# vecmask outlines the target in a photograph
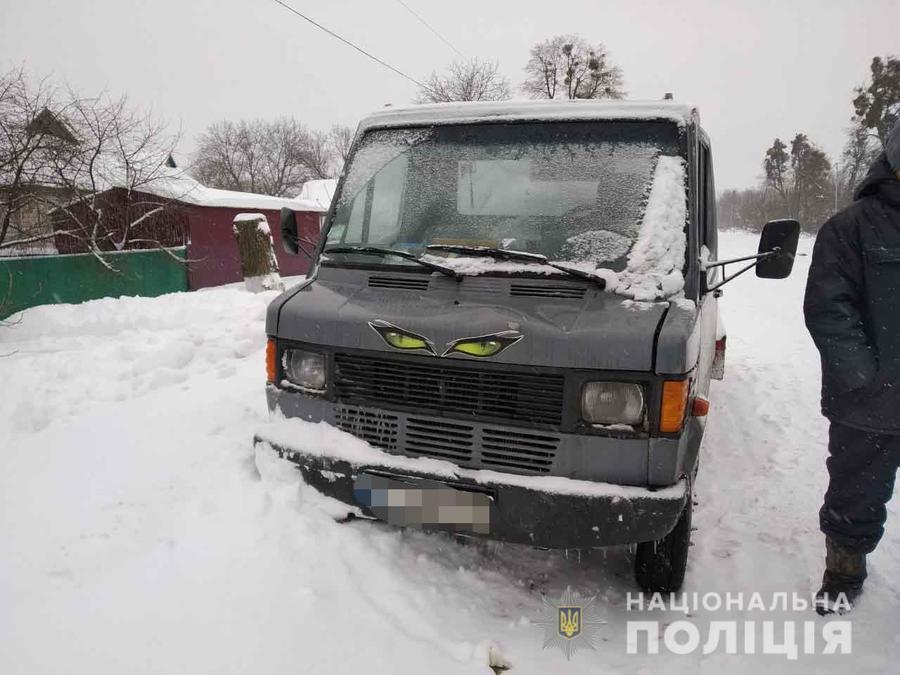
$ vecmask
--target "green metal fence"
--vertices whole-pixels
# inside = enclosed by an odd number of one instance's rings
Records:
[[[92,254],[61,255],[0,258],[0,319],[24,309],[42,304],[75,303],[103,297],[136,296],[157,296],[167,293],[187,290],[187,267],[163,250],[104,253],[104,258],[116,271],[108,269]],[[185,249],[181,247],[169,251],[181,259],[185,259]]]

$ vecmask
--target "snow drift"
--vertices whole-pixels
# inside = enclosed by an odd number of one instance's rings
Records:
[[[209,291],[33,308],[14,326],[0,328],[0,619],[0,673],[347,673],[489,673],[489,658],[508,660],[514,673],[729,672],[891,672],[900,638],[900,599],[894,578],[900,558],[897,501],[893,501],[885,540],[871,559],[867,591],[854,615],[852,656],[801,655],[795,663],[776,656],[714,654],[627,656],[625,622],[636,619],[684,620],[680,611],[640,615],[627,609],[627,593],[633,592],[630,552],[621,548],[579,557],[506,545],[460,545],[447,537],[365,523],[337,524],[334,505],[301,484],[294,469],[267,453],[253,453],[252,434],[267,422],[264,398],[264,313],[272,292],[253,295],[235,285]],[[826,425],[818,413],[818,358],[803,327],[800,310],[807,258],[799,257],[793,278],[781,283],[742,277],[730,285],[723,301],[730,333],[726,380],[712,387],[713,406],[701,462],[687,592],[812,592],[819,578],[823,554],[816,514],[825,485]],[[568,584],[583,596],[597,595],[600,641],[597,651],[581,650],[567,664],[558,649],[542,649],[543,633],[531,620],[542,611],[541,593],[557,599]],[[707,634],[711,620],[778,619],[772,615],[726,615],[703,610],[689,618]],[[756,250],[755,236],[722,235],[724,257]],[[331,431],[321,442],[342,445],[348,437]]]

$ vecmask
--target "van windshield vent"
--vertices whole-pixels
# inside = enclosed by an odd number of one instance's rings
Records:
[[[430,282],[430,277],[419,278],[404,276],[392,276],[370,275],[368,279],[368,286],[372,288],[385,288],[422,291],[427,290]]]
[[[462,283],[461,288],[464,292],[471,293],[505,293],[508,287],[507,280],[495,278],[479,277],[466,277]]]
[[[510,295],[515,296],[582,299],[585,295],[586,289],[583,287],[562,285],[532,284],[513,283],[510,287]]]

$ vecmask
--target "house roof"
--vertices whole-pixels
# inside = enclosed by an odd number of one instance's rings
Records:
[[[297,200],[314,202],[318,204],[322,212],[327,212],[330,206],[337,184],[337,179],[318,179],[305,182],[296,198]]]
[[[279,210],[286,207],[296,211],[306,211],[319,212],[326,210],[315,200],[280,197],[207,187],[188,175],[184,170],[162,167],[160,176],[152,181],[134,188],[141,192],[198,206],[248,209]],[[110,187],[128,187],[113,180]]]
[[[330,192],[327,199],[321,194],[311,197],[288,198],[212,188],[203,185],[178,167],[170,153],[162,166],[158,166],[159,158],[150,155],[129,157],[129,165],[125,165],[122,159],[114,154],[103,153],[94,158],[90,180],[78,175],[73,182],[74,186],[103,191],[115,188],[129,189],[188,204],[212,207],[277,210],[286,207],[296,211],[326,212],[330,204]],[[71,143],[79,143],[76,133],[62,116],[44,108],[32,121],[31,126],[39,132],[57,137]],[[128,180],[128,174],[148,175],[147,181]]]
[[[68,143],[77,143],[78,139],[76,133],[62,117],[54,113],[45,107],[35,117],[28,126],[28,130],[33,133],[36,132],[56,137]]]
[[[216,207],[255,210],[279,210],[286,207],[295,211],[320,212],[325,211],[317,200],[280,197],[206,187],[183,170],[164,166],[151,181],[130,186],[123,181],[104,173],[101,178],[103,191],[115,189],[129,189],[139,192],[186,204],[208,207]],[[81,200],[76,199],[69,203],[74,203]]]

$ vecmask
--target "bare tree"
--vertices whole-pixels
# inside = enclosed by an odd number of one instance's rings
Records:
[[[751,188],[743,190],[724,190],[717,200],[718,225],[723,228],[733,228],[760,231],[766,222],[777,217],[783,217],[784,213],[780,198],[768,186],[764,185],[758,188]]]
[[[877,155],[880,146],[875,142],[865,127],[857,124],[848,131],[848,137],[839,162],[836,167],[835,178],[836,202],[838,206],[845,206],[850,203],[855,188],[861,180]]]
[[[621,70],[610,63],[608,53],[602,43],[592,45],[578,35],[558,35],[533,46],[525,68],[526,78],[521,88],[532,98],[597,99],[607,98],[618,99],[623,97]]]
[[[130,108],[125,97],[114,99],[104,95],[93,98],[80,98],[70,93],[70,102],[66,108],[66,121],[77,140],[74,144],[60,146],[46,153],[45,180],[74,198],[65,201],[53,200],[57,234],[78,239],[92,253],[137,247],[154,248],[163,246],[154,232],[146,228],[156,222],[193,188],[193,184],[181,179],[180,173],[167,165],[179,138],[169,132],[165,124],[151,114],[142,114]],[[113,189],[122,190],[122,195],[111,193]]]
[[[424,87],[420,89],[417,99],[417,103],[434,103],[458,101],[495,101],[510,99],[510,89],[508,80],[499,73],[499,61],[485,61],[477,59],[462,61],[454,61],[444,73],[433,72],[427,80]]]
[[[257,122],[251,125],[250,134],[256,145],[256,152],[250,152],[250,158],[255,162],[254,181],[249,191],[278,196],[293,196],[310,175],[309,156],[312,139],[306,127],[294,119],[285,117],[269,122]]]
[[[259,120],[223,121],[210,125],[201,137],[193,161],[192,172],[201,182],[212,187],[280,196],[291,196],[297,193],[304,182],[312,178],[331,177],[334,163],[330,135],[319,132],[311,132],[297,120],[285,117],[272,121]]]
[[[192,168],[192,172],[202,183],[219,188],[237,190],[252,190],[256,168],[254,160],[256,154],[252,137],[246,124],[236,124],[228,121],[211,124],[200,138]]]
[[[308,134],[306,146],[302,155],[304,164],[310,173],[310,177],[320,179],[334,177],[334,158],[330,136],[323,132],[315,131]]]
[[[16,245],[40,233],[34,226],[41,211],[37,191],[43,180],[46,153],[57,146],[75,140],[64,136],[70,132],[48,111],[56,105],[57,93],[43,80],[32,88],[23,70],[19,69],[0,75],[0,247]]]
[[[354,138],[354,133],[353,129],[345,125],[333,125],[330,134],[333,155],[335,161],[342,165],[346,163]]]
[[[112,99],[107,96],[84,98],[70,91],[62,94],[42,82],[32,88],[24,72],[14,71],[0,77],[0,189],[2,216],[0,223],[0,249],[18,248],[61,238],[79,241],[79,249],[93,253],[109,268],[101,252],[136,247],[148,248],[161,246],[153,231],[144,230],[190,188],[166,165],[178,140],[152,115],[142,115],[129,108],[125,98]],[[45,223],[33,217],[23,220],[31,226],[16,226],[16,218],[23,216],[28,208],[46,217]],[[110,196],[116,187],[126,196],[120,199]]]

